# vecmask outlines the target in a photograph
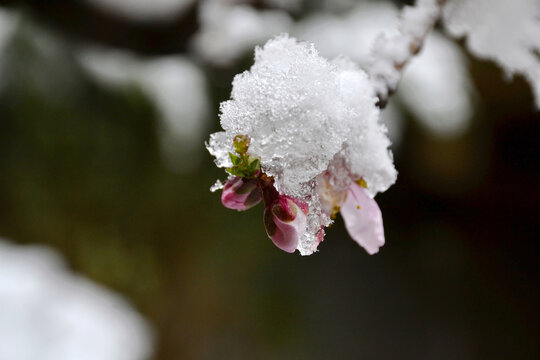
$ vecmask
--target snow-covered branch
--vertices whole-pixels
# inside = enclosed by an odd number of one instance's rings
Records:
[[[389,188],[397,178],[386,129],[380,122],[380,114],[389,97],[396,89],[406,66],[420,51],[432,30],[443,14],[446,0],[417,0],[416,6],[406,6],[401,13],[399,24],[393,32],[380,34],[372,44],[370,61],[365,64],[357,64],[343,54],[329,60],[319,54],[314,44],[301,41],[284,34],[268,41],[264,47],[256,47],[255,62],[251,69],[235,77],[230,100],[221,104],[221,124],[224,131],[212,134],[206,147],[216,158],[216,165],[225,168],[229,175],[225,186],[219,181],[212,190],[223,188],[222,205],[235,210],[246,210],[261,202],[264,204],[264,222],[268,236],[281,250],[308,255],[316,251],[325,234],[325,228],[331,224],[337,213],[341,213],[350,236],[370,254],[375,254],[385,241],[381,213],[373,197]],[[440,77],[434,77],[433,82],[445,83]],[[515,70],[535,68],[534,66],[522,66]],[[343,42],[349,45],[353,37]],[[449,2],[455,4],[461,0],[454,0]]]
[[[381,108],[385,106],[389,96],[395,91],[405,66],[420,50],[426,39],[433,27],[442,15],[442,10],[447,0],[418,0],[414,7],[405,7],[401,15],[401,19],[397,33],[390,35],[382,35],[377,38],[373,47],[373,60],[369,68],[369,74],[379,99],[379,105]]]

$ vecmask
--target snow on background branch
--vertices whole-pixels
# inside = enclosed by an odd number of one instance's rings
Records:
[[[389,95],[396,90],[398,83],[401,78],[402,70],[412,57],[418,53],[423,45],[426,38],[440,17],[445,0],[418,0],[417,4],[413,7],[404,7],[401,17],[401,21],[398,27],[398,33],[393,35],[383,35],[378,38],[372,48],[374,55],[372,64],[369,67],[369,73],[377,93],[381,106],[384,106],[388,100]]]
[[[209,102],[207,89],[203,73],[199,66],[185,57],[168,55],[145,59],[128,52],[113,49],[89,47],[80,49],[77,54],[78,59],[85,69],[91,73],[96,79],[105,85],[121,89],[134,85],[139,86],[147,96],[155,102],[160,120],[159,130],[160,144],[166,164],[175,171],[186,171],[197,165],[199,158],[191,154],[193,149],[199,146],[207,131],[205,121],[209,113]]]
[[[399,142],[404,121],[400,116],[405,110],[413,114],[415,119],[432,134],[442,138],[449,138],[458,136],[466,131],[473,113],[473,100],[475,92],[468,69],[468,64],[466,56],[458,45],[436,29],[426,39],[424,47],[403,70],[401,79],[397,90],[382,113],[382,121],[390,129],[388,134],[394,145]],[[399,9],[391,3],[383,1],[373,3],[361,3],[353,8],[343,17],[327,13],[314,13],[301,21],[290,31],[298,38],[313,42],[322,55],[330,59],[345,54],[365,69],[375,60],[371,50],[376,38],[383,34],[390,36],[396,33],[399,20]]]
[[[32,360],[37,359],[71,359],[136,360],[148,359],[152,353],[153,343],[152,331],[146,320],[139,314],[119,295],[81,276],[69,272],[59,254],[46,246],[20,246],[12,244],[0,238],[0,359]]]
[[[444,13],[444,23],[449,32],[456,37],[466,37],[466,43],[471,53],[480,58],[487,59],[494,61],[510,76],[517,74],[524,76],[530,84],[534,92],[537,107],[540,107],[540,0],[518,0],[514,1],[502,0],[453,0],[449,1]]]
[[[194,51],[214,65],[224,66],[236,60],[247,51],[251,51],[254,46],[262,41],[289,28],[293,22],[288,14],[280,10],[257,10],[245,4],[235,5],[226,2],[212,0],[204,2],[200,5],[200,13],[199,18],[202,28],[195,36],[192,44]]]

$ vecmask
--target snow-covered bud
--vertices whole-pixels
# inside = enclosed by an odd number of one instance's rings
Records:
[[[223,189],[221,199],[224,206],[230,209],[242,211],[242,210],[246,210],[254,206],[260,202],[262,198],[262,193],[257,183],[257,179],[245,179],[238,176],[227,181]]]
[[[350,236],[371,255],[377,253],[379,249],[385,242],[382,215],[377,203],[368,195],[363,187],[352,181],[345,201],[341,207],[341,214],[344,220],[346,228]]]
[[[251,69],[235,77],[230,100],[221,104],[221,124],[224,130],[211,135],[206,147],[216,158],[216,164],[235,176],[257,180],[262,190],[265,206],[265,223],[268,234],[277,246],[292,253],[296,247],[302,255],[308,255],[316,251],[324,236],[324,228],[332,224],[332,218],[345,200],[351,181],[362,177],[368,185],[366,191],[369,197],[386,190],[395,181],[397,173],[394,167],[385,127],[380,123],[374,88],[368,75],[348,59],[342,57],[329,61],[318,54],[313,45],[282,35],[268,41],[264,47],[256,49],[255,62]]]
[[[266,206],[264,214],[264,222],[267,234],[278,248],[290,253],[294,252],[297,248],[300,237],[306,232],[307,219],[306,217],[308,210],[307,204],[291,198],[287,196],[279,196],[277,200],[272,204]]]

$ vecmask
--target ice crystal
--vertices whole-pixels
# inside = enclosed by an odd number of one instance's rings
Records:
[[[212,192],[216,192],[215,191],[223,189],[224,185],[221,181],[221,180],[218,179],[210,188],[211,193]]]
[[[271,40],[262,48],[256,48],[255,62],[251,69],[234,77],[231,99],[221,104],[221,125],[225,131],[212,134],[207,146],[220,168],[232,166],[229,153],[234,152],[233,139],[239,134],[247,136],[251,139],[249,154],[260,159],[261,171],[275,180],[274,185],[279,194],[297,199],[306,203],[309,207],[306,229],[297,246],[301,254],[307,255],[315,251],[320,240],[320,230],[331,222],[329,215],[323,211],[316,190],[317,176],[327,171],[332,173],[332,185],[346,192],[352,181],[362,177],[368,184],[367,192],[372,196],[387,189],[395,180],[396,174],[388,147],[390,143],[385,133],[387,129],[379,123],[379,114],[373,88],[366,74],[346,58],[342,57],[330,61],[320,56],[312,44],[300,42],[283,34]]]

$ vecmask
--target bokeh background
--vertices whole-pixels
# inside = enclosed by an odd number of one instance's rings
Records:
[[[256,1],[242,5],[234,16],[208,2],[204,8],[194,1],[4,0],[0,5],[0,236],[13,247],[44,246],[65,260],[64,272],[76,274],[123,298],[125,310],[143,317],[150,335],[136,335],[132,341],[145,342],[146,350],[123,355],[127,359],[348,359],[538,359],[540,355],[539,217],[540,193],[540,116],[527,83],[520,77],[508,78],[495,64],[468,56],[462,41],[449,40],[459,59],[450,63],[468,79],[456,96],[435,92],[441,99],[420,101],[415,92],[395,96],[386,115],[399,176],[396,185],[376,197],[384,216],[387,243],[376,256],[369,256],[349,238],[339,217],[317,252],[308,257],[283,253],[265,236],[260,205],[244,214],[225,209],[208,187],[227,176],[215,166],[203,143],[210,133],[219,130],[218,105],[229,97],[233,75],[251,67],[253,46],[282,31],[302,32],[314,16],[331,16],[310,29],[321,36],[331,34],[331,22],[349,17],[363,1]],[[457,126],[430,126],[430,119],[448,120],[436,108],[459,95],[466,99],[451,106]],[[61,340],[22,332],[19,348],[32,348],[38,340],[43,352]],[[0,329],[17,329],[17,317],[0,317]],[[77,344],[71,353],[50,359],[94,359],[77,355]],[[22,354],[3,359],[0,340],[0,360],[43,359]],[[117,322],[113,316],[96,327],[110,328]],[[31,260],[21,266],[30,270],[40,261]],[[39,311],[47,312],[47,302],[38,301]],[[9,275],[16,289],[19,278]],[[434,67],[446,65],[435,57]],[[396,9],[404,1],[387,5]],[[322,40],[334,45],[338,38]]]

